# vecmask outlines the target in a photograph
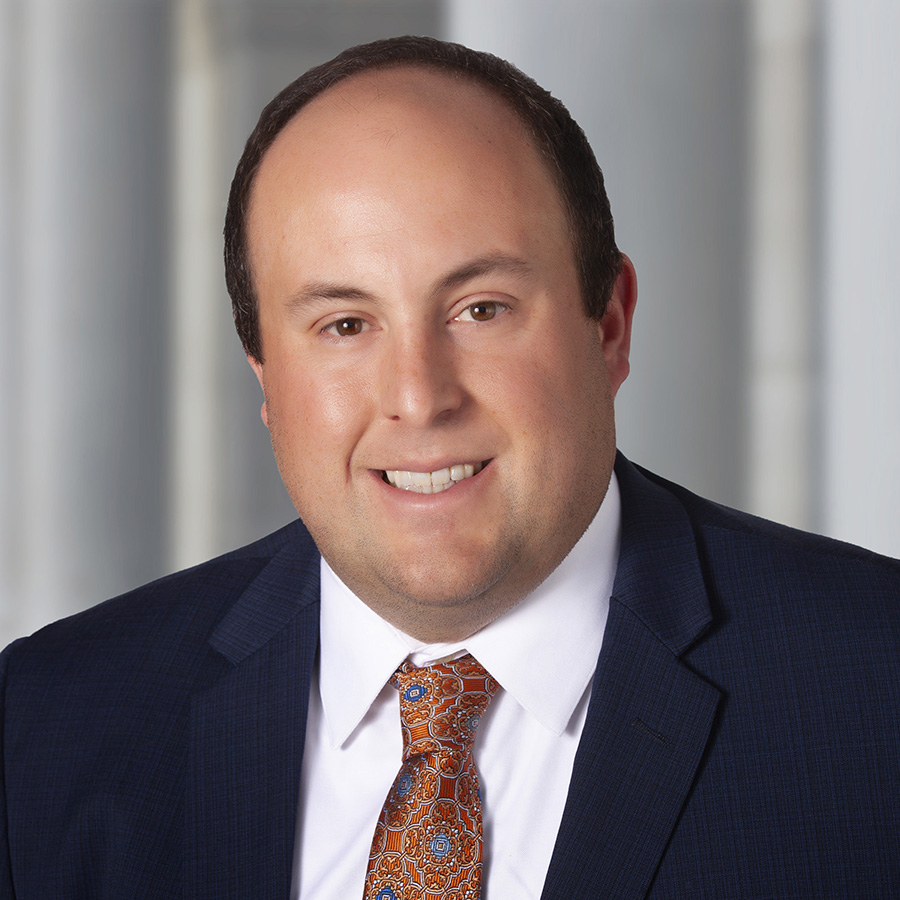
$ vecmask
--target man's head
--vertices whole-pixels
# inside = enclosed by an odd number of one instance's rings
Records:
[[[607,489],[615,451],[612,397],[626,375],[635,279],[623,257],[602,317],[587,316],[569,210],[557,177],[516,108],[481,81],[419,64],[371,68],[342,79],[307,102],[271,139],[244,201],[246,272],[252,274],[262,352],[247,352],[264,392],[263,415],[287,489],[326,560],[355,593],[389,621],[419,637],[434,640],[465,637],[517,603],[557,566],[588,526]]]
[[[280,92],[264,109],[239,161],[231,189],[225,224],[225,270],[237,330],[247,355],[262,361],[264,351],[260,341],[257,300],[247,248],[246,215],[258,169],[271,144],[295,115],[317,96],[344,80],[365,71],[396,66],[429,67],[482,84],[498,96],[515,112],[555,180],[566,210],[584,305],[589,316],[600,319],[622,263],[614,238],[613,221],[602,175],[586,136],[562,103],[511,64],[488,53],[426,37],[408,36],[377,41],[348,49],[330,61],[311,69]]]

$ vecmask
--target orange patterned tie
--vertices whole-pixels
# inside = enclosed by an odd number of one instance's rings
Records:
[[[417,669],[406,661],[392,677],[392,683],[399,691],[404,748],[403,762],[382,809],[372,845],[363,900],[479,900],[481,893],[482,826],[478,779],[471,752],[480,718],[499,685],[470,654],[450,662]]]

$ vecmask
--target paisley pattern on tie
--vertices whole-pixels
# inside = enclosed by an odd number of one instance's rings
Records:
[[[363,900],[479,900],[481,893],[482,825],[478,779],[472,755],[476,730],[489,701],[499,688],[496,682],[470,654],[450,662],[417,669],[406,661],[394,675],[391,682],[399,690],[404,748],[402,765],[387,798],[375,830]]]

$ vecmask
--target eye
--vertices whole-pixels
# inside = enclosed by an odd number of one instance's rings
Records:
[[[508,308],[505,305],[497,301],[484,300],[474,303],[465,308],[459,315],[455,317],[455,321],[463,321],[486,322],[493,319],[504,310]]]
[[[323,328],[323,332],[340,337],[348,337],[355,336],[363,332],[367,327],[367,323],[361,318],[352,316],[348,316],[334,321]]]

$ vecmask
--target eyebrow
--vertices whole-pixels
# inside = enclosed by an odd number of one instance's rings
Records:
[[[454,269],[439,279],[430,290],[430,296],[434,298],[446,292],[484,275],[503,274],[523,279],[533,275],[532,266],[524,260],[499,252],[475,258]],[[288,304],[293,307],[300,307],[335,300],[370,303],[377,306],[380,302],[376,295],[356,287],[333,282],[316,281],[308,283],[288,297]]]
[[[325,282],[311,282],[306,284],[287,298],[289,307],[296,308],[321,303],[331,300],[343,300],[361,302],[378,303],[377,298],[373,295],[360,289],[335,283]]]
[[[440,294],[462,285],[483,275],[498,274],[506,274],[522,279],[529,277],[534,273],[530,264],[519,258],[500,253],[494,253],[471,260],[441,278],[432,290],[432,296]]]

